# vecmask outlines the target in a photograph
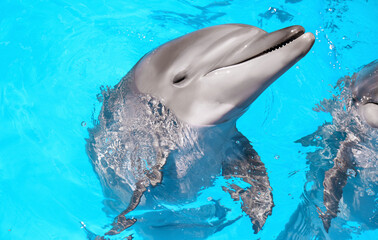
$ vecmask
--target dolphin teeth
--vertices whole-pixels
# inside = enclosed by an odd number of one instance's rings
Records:
[[[267,50],[263,51],[262,53],[255,56],[252,58],[255,58],[265,54],[281,48],[289,44],[299,37],[300,36],[304,34],[304,33],[305,32],[301,31],[297,33],[283,42],[276,45],[272,47]]]
[[[249,58],[245,59],[241,61],[228,66],[225,66],[221,67],[221,68],[238,65],[251,60],[257,58],[261,56],[269,53],[281,48],[289,44],[299,37],[304,34],[304,30],[299,30],[297,33],[288,38],[282,42],[277,44],[262,52]],[[220,68],[217,68],[210,71],[208,74],[211,72],[216,70]]]

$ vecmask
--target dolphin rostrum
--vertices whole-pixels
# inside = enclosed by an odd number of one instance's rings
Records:
[[[248,186],[241,186],[235,183],[222,188],[235,200],[242,202],[241,208],[251,219],[254,231],[258,232],[264,224],[273,207],[272,193],[265,167],[260,158],[249,142],[236,128],[236,121],[262,92],[281,75],[308,53],[314,42],[313,34],[305,32],[302,26],[292,26],[270,33],[253,26],[240,24],[227,24],[202,29],[173,40],[146,54],[114,88],[104,91],[102,107],[97,125],[91,130],[87,145],[88,154],[99,177],[106,195],[123,203],[127,206],[116,218],[108,235],[118,234],[135,223],[137,219],[124,216],[136,208],[139,204],[148,205],[149,199],[174,204],[184,200],[194,200],[201,188],[211,186],[216,178],[221,175],[226,179],[239,179]],[[201,226],[209,226],[208,221],[203,221],[195,214],[185,214],[185,218],[195,218]],[[181,223],[180,228],[185,225],[178,220],[166,223],[166,227]],[[119,209],[114,201],[108,201],[108,205],[114,209]],[[219,204],[214,202],[214,211],[219,212]],[[165,224],[166,218],[159,223]],[[176,212],[175,217],[180,215]]]

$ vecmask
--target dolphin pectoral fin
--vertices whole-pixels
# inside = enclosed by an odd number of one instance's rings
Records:
[[[112,229],[108,231],[105,235],[115,235],[120,233],[134,224],[137,220],[133,218],[130,219],[125,217],[125,215],[134,210],[138,205],[143,194],[146,190],[146,188],[144,184],[144,182],[139,182],[138,181],[136,190],[133,193],[131,200],[127,209],[122,212],[115,218],[113,223],[112,224]]]
[[[334,166],[325,173],[325,177],[323,182],[324,190],[323,201],[327,211],[323,213],[319,210],[319,215],[323,222],[324,229],[328,232],[331,225],[331,220],[337,217],[339,203],[342,197],[343,189],[347,183],[348,175],[348,169],[353,169],[354,167],[351,157],[352,156],[351,147],[354,143],[346,140],[341,145],[336,157],[333,161],[334,161]]]
[[[146,175],[149,181],[140,181],[136,184],[136,188],[134,191],[127,209],[120,213],[114,220],[112,224],[112,229],[108,231],[105,235],[115,235],[120,233],[134,224],[138,220],[134,218],[129,219],[124,216],[134,210],[139,204],[142,197],[148,186],[154,187],[162,181],[162,174],[160,170],[165,164],[165,159],[163,159],[160,164],[155,165],[150,171],[146,171]]]
[[[272,192],[266,170],[265,166],[261,161],[257,153],[250,144],[247,138],[242,135],[239,132],[236,137],[233,138],[233,146],[227,150],[227,158],[224,162],[222,168],[222,174],[226,179],[237,178],[241,179],[245,183],[251,185],[247,187],[242,187],[232,183],[228,188],[224,187],[224,190],[230,193],[231,197],[236,201],[241,199],[242,203],[242,209],[250,218],[253,225],[253,229],[255,233],[259,232],[265,223],[268,216],[271,215],[273,206],[274,206]]]

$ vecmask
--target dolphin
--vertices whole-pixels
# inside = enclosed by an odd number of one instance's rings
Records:
[[[250,217],[255,233],[259,232],[272,211],[273,203],[271,189],[265,166],[248,140],[236,129],[236,121],[259,95],[282,74],[308,53],[314,42],[314,35],[306,32],[302,26],[292,26],[270,33],[253,26],[241,24],[226,24],[206,28],[193,32],[173,40],[146,54],[114,88],[103,91],[102,107],[97,125],[89,130],[90,136],[87,142],[87,151],[107,197],[118,201],[106,200],[111,209],[121,209],[117,202],[122,202],[125,209],[115,219],[107,235],[118,234],[135,223],[138,219],[126,216],[139,205],[148,206],[149,202],[178,204],[193,200],[201,189],[211,186],[217,177],[222,176],[226,179],[238,179],[245,184],[230,184],[222,188],[236,201],[241,201],[241,208]],[[210,216],[203,216],[198,211],[191,215],[187,212],[178,220],[169,222],[166,218],[160,220],[157,229],[175,225],[179,228],[191,226],[213,227],[207,220]],[[212,204],[214,214],[224,217],[224,209],[214,200]],[[179,215],[176,211],[174,217]]]
[[[324,189],[324,204],[326,208],[326,212],[321,214],[325,230],[328,232],[331,224],[331,220],[337,216],[339,204],[342,197],[343,189],[347,183],[348,177],[348,171],[356,168],[356,164],[353,158],[353,149],[359,142],[364,140],[360,137],[356,137],[354,132],[348,133],[350,131],[346,131],[346,138],[340,145],[335,159],[333,160],[334,166],[326,172],[323,183]],[[364,66],[354,77],[356,79],[352,83],[351,89],[352,93],[350,104],[356,109],[357,115],[366,125],[376,129],[378,128],[378,61],[376,60]]]
[[[302,201],[286,226],[277,239],[288,239],[313,238],[315,234],[318,239],[345,239],[350,238],[350,229],[343,227],[342,218],[350,221],[363,222],[361,230],[377,228],[377,215],[374,210],[375,200],[374,194],[377,190],[377,176],[378,130],[377,126],[378,112],[378,59],[360,68],[357,73],[340,79],[335,87],[338,93],[330,99],[324,99],[314,111],[322,111],[330,113],[333,119],[331,123],[326,123],[319,127],[317,131],[296,141],[304,146],[313,146],[319,149],[308,154],[309,170],[306,175],[307,181]],[[339,215],[336,227],[330,233],[331,221]],[[322,203],[324,207],[325,211],[321,210]]]

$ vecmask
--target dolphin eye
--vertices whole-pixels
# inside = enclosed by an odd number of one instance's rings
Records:
[[[179,84],[183,82],[187,77],[185,73],[180,73],[176,75],[173,80],[173,84]]]

